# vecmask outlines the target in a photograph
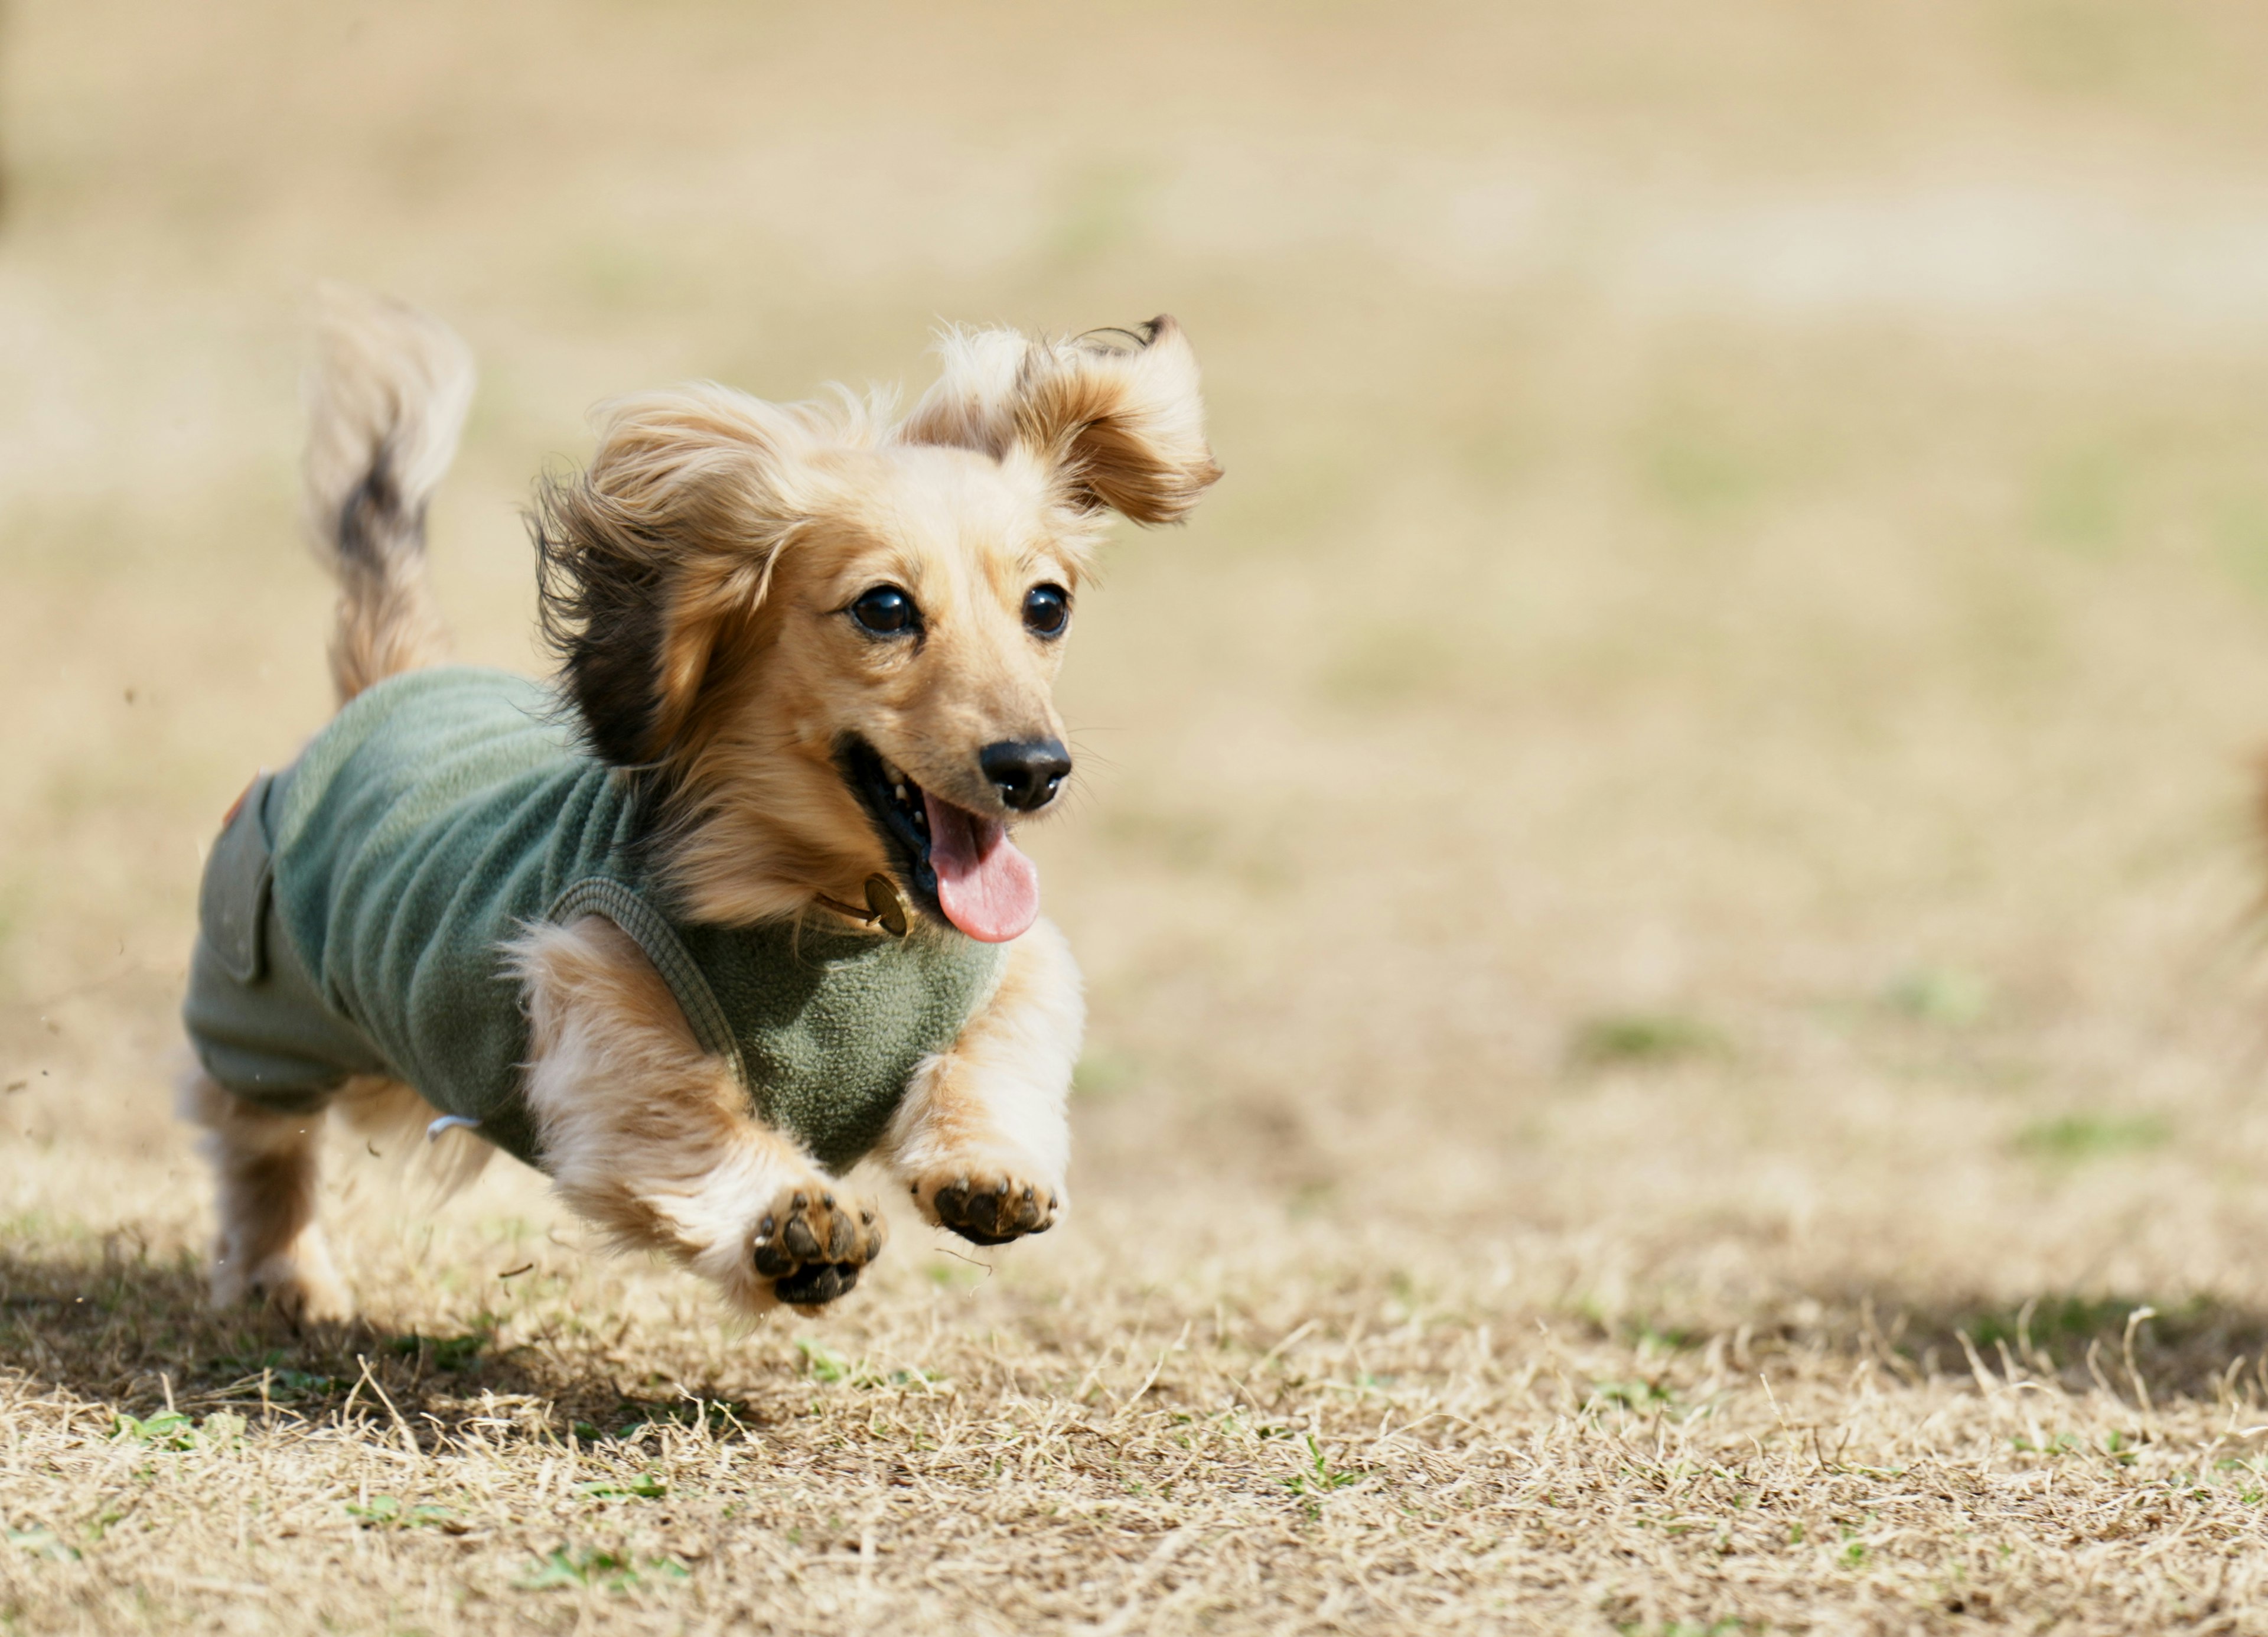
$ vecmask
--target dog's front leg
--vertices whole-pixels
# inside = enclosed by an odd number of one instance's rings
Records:
[[[1042,919],[1009,947],[1007,969],[993,998],[967,1025],[952,1046],[920,1065],[883,1140],[883,1153],[926,1218],[981,1244],[1000,1243],[1050,1228],[1066,1203],[1064,1181],[1069,1143],[1064,1104],[1083,1031],[1084,1011],[1079,975],[1061,933]]]
[[[881,1249],[887,1228],[878,1210],[825,1174],[793,1140],[755,1118],[726,1063],[703,1051],[666,984],[634,941],[610,921],[596,916],[533,931],[512,951],[532,1020],[533,1051],[525,1087],[541,1135],[545,1167],[563,1199],[622,1247],[659,1250],[715,1283],[741,1311],[759,1313],[784,1302],[809,1311],[847,1292]]]

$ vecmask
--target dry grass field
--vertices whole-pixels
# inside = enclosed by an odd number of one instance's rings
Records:
[[[2250,814],[2268,724],[2268,12],[2235,0],[994,5],[5,0],[0,47],[0,1632],[2268,1632],[2268,1017],[2250,913],[2264,881]],[[437,1211],[389,1158],[342,1152],[328,1192],[364,1321],[320,1335],[200,1303],[205,1188],[169,1101],[199,852],[243,779],[320,724],[327,588],[293,537],[296,391],[306,295],[326,276],[398,291],[456,322],[486,371],[434,550],[467,656],[531,666],[532,571],[516,508],[541,463],[580,454],[585,408],[606,393],[706,374],[773,396],[905,377],[941,318],[1079,328],[1175,312],[1200,349],[1227,478],[1187,529],[1122,537],[1083,613],[1064,693],[1084,757],[1079,799],[1031,844],[1093,990],[1069,1222],[1042,1242],[981,1255],[902,1220],[878,1273],[831,1317],[735,1331],[686,1278],[605,1257],[509,1162]]]

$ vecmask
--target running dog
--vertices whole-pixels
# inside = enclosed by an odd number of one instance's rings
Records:
[[[1172,319],[1056,341],[998,328],[947,334],[939,380],[901,418],[886,395],[781,405],[705,383],[608,404],[586,469],[541,483],[533,511],[543,631],[562,665],[554,685],[451,664],[425,565],[423,514],[453,456],[474,380],[463,344],[434,320],[390,300],[333,293],[310,386],[308,527],[341,586],[330,664],[341,710],[291,766],[252,781],[207,859],[185,1021],[202,1067],[183,1096],[218,1179],[216,1301],[266,1300],[296,1321],[343,1320],[353,1310],[315,1218],[319,1139],[325,1115],[470,1130],[476,1160],[500,1147],[544,1171],[563,1199],[615,1246],[658,1250],[708,1279],[741,1312],[820,1308],[850,1290],[883,1247],[885,1219],[839,1178],[871,1155],[929,1220],[988,1246],[1048,1230],[1065,1207],[1066,1093],[1084,1023],[1079,976],[1011,831],[1051,805],[1073,771],[1051,693],[1085,571],[1112,512],[1145,525],[1180,520],[1214,480],[1193,352]]]

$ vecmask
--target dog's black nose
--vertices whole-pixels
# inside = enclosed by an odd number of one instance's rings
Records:
[[[1060,741],[1049,740],[1001,741],[985,747],[979,754],[980,766],[1009,807],[1022,811],[1034,811],[1051,801],[1073,764]]]

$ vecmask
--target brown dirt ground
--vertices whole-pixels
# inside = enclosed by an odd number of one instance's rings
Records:
[[[8,0],[0,52],[0,1627],[11,1632],[954,1631],[2268,1631],[2268,1165],[2249,794],[2268,708],[2268,19],[2234,1],[963,6]],[[199,1306],[204,1191],[167,1096],[199,849],[242,780],[321,720],[324,586],[292,542],[293,382],[306,291],[322,275],[395,289],[455,321],[487,372],[434,549],[468,656],[534,664],[519,497],[605,393],[705,373],[772,395],[909,373],[939,317],[1079,327],[1175,311],[1206,358],[1226,483],[1189,529],[1122,539],[1082,619],[1064,696],[1083,752],[1081,798],[1033,844],[1094,991],[1070,1223],[1043,1242],[977,1257],[902,1220],[877,1279],[835,1316],[735,1332],[684,1278],[602,1257],[509,1165],[442,1210],[353,1154],[328,1185],[364,1324],[319,1337]]]

